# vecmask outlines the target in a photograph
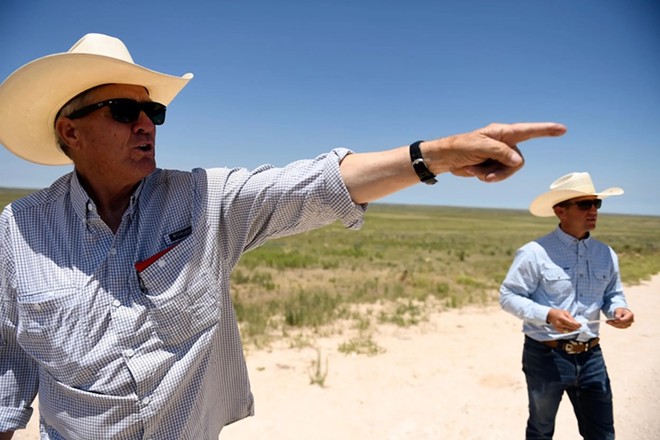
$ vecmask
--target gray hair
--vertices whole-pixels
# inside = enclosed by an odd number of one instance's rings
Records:
[[[100,86],[97,86],[86,90],[77,95],[67,102],[58,112],[55,118],[54,125],[56,125],[58,120],[62,117],[66,117],[82,107],[86,104],[86,99],[90,92]],[[69,147],[60,136],[58,131],[54,128],[57,143],[62,152],[68,157],[71,158],[69,151]]]

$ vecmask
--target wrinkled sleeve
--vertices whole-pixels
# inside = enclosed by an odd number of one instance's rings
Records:
[[[244,169],[221,170],[217,169],[205,170],[208,181],[208,220],[210,224],[219,226],[217,235],[224,238],[232,259],[237,259],[243,252],[256,248],[269,239],[291,235],[322,227],[339,220],[348,228],[360,229],[367,205],[358,205],[353,202],[341,176],[339,166],[344,157],[351,152],[346,149],[336,149],[312,159],[297,161],[281,168],[264,165],[251,171]]]
[[[500,288],[500,306],[506,311],[525,321],[538,325],[546,324],[547,315],[550,310],[550,307],[536,303],[532,298],[533,293],[537,290],[539,283],[538,257],[535,251],[537,244],[533,243],[529,243],[521,248],[517,251],[511,266]]]
[[[14,261],[11,249],[9,227],[11,216],[11,204],[0,214],[0,433],[25,428],[33,412],[31,405],[36,395],[38,386],[38,374],[36,365],[30,357],[19,346],[16,339],[17,315],[16,302]]]

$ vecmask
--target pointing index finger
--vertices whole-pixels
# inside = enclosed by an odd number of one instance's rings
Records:
[[[517,144],[534,138],[545,137],[553,137],[560,136],[566,133],[567,128],[562,124],[551,122],[544,122],[542,123],[516,123],[507,125],[493,124],[487,126],[485,134],[505,143],[512,146]]]

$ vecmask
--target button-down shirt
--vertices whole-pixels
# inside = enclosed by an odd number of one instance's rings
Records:
[[[223,426],[253,413],[253,399],[229,289],[230,274],[242,253],[258,246],[269,238],[297,233],[341,220],[346,227],[358,228],[363,222],[364,206],[354,205],[340,175],[338,163],[349,151],[341,149],[311,160],[296,162],[284,168],[261,167],[251,172],[243,169],[196,169],[191,172],[157,170],[143,181],[133,195],[118,230],[114,235],[97,214],[95,206],[73,172],[56,181],[51,187],[8,205],[0,217],[0,432],[24,428],[32,412],[31,403],[39,392],[41,423],[47,439],[216,439]]]
[[[502,308],[523,320],[523,332],[530,337],[540,341],[556,339],[575,339],[583,341],[598,336],[600,315],[601,310],[607,318],[612,318],[616,307],[627,307],[621,282],[617,255],[610,247],[590,237],[579,240],[557,228],[553,232],[535,241],[526,244],[518,250],[507,275],[500,288],[500,301]],[[582,326],[578,331],[567,334],[560,333],[545,321],[551,308],[568,310]]]

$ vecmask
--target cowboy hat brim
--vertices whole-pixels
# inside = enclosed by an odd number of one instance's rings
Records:
[[[24,159],[35,163],[47,165],[64,165],[72,162],[60,149],[54,132],[54,122],[58,111],[71,99],[86,90],[104,84],[134,84],[143,86],[147,89],[152,100],[168,105],[194,75],[188,73],[180,77],[164,74],[115,58],[102,55],[82,53],[61,53],[43,57],[23,66],[10,75],[0,86],[0,143],[13,153]]]
[[[554,210],[553,208],[556,204],[575,198],[587,196],[596,196],[597,198],[604,199],[608,197],[620,195],[624,193],[623,189],[616,187],[612,187],[600,192],[586,192],[574,190],[555,190],[544,193],[537,197],[529,206],[529,211],[534,215],[540,217],[550,217],[554,215]]]

